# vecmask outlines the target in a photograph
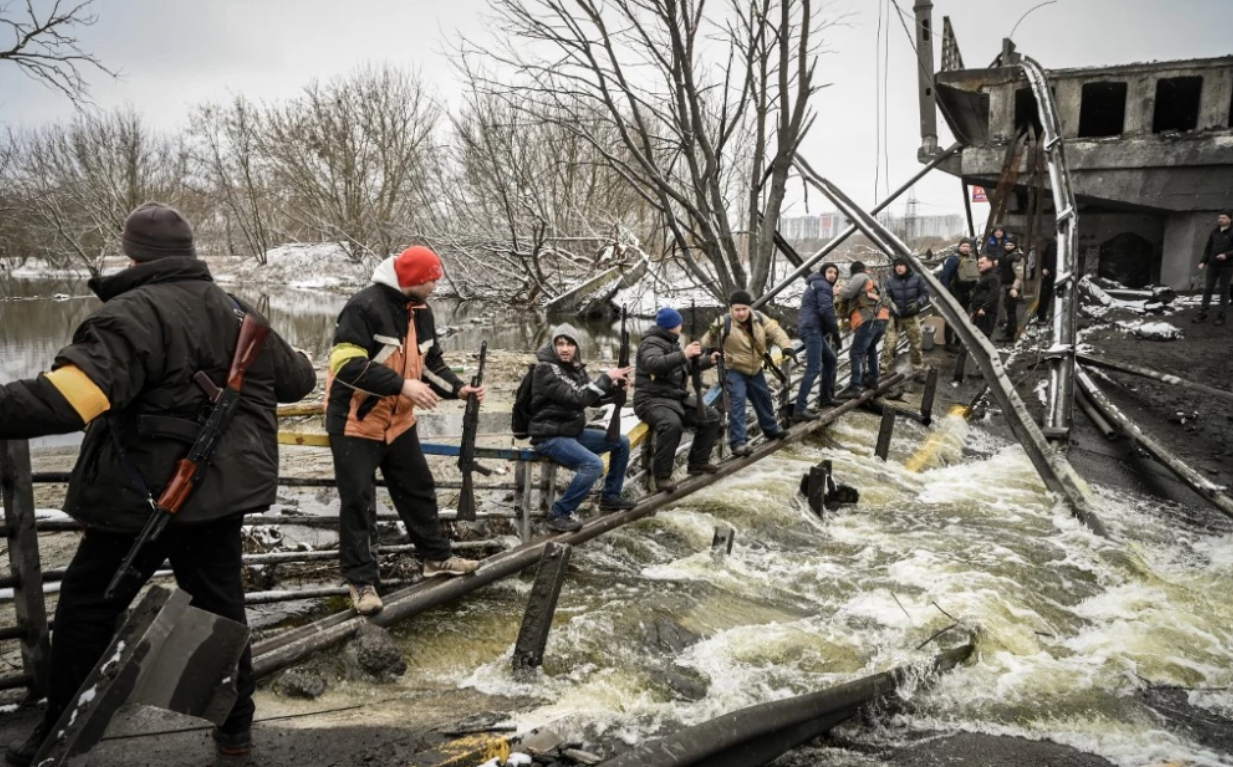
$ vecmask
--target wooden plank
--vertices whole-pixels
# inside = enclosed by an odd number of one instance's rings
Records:
[[[29,692],[32,699],[36,700],[46,696],[50,664],[50,642],[42,580],[39,547],[35,521],[35,510],[28,441],[0,441],[0,484],[4,506],[11,578],[15,578],[14,595],[17,626],[25,631],[20,641],[24,674],[30,678]]]

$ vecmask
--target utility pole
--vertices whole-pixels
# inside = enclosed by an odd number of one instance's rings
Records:
[[[918,154],[920,161],[924,162],[938,152],[938,136],[936,112],[936,99],[934,87],[934,62],[932,20],[933,0],[917,0],[914,6],[916,37],[915,44],[918,61],[918,84],[921,134],[922,144]]]

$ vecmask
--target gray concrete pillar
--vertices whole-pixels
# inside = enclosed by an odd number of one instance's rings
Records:
[[[1151,135],[1152,131],[1155,105],[1155,96],[1156,78],[1149,76],[1134,77],[1128,81],[1128,86],[1125,127],[1124,136],[1140,136]]]
[[[1172,214],[1166,218],[1161,273],[1161,283],[1177,290],[1191,290],[1201,288],[1203,284],[1203,276],[1197,268],[1208,236],[1215,225],[1216,212],[1211,211]]]

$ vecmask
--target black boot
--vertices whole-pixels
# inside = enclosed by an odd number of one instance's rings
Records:
[[[1191,320],[1192,324],[1197,324],[1201,323],[1205,321],[1207,317],[1207,312],[1208,311],[1201,309],[1198,315]]]
[[[39,749],[52,731],[60,716],[60,712],[48,710],[25,741],[20,744],[13,744],[8,747],[5,754],[6,762],[14,767],[28,767],[33,761]]]
[[[718,473],[719,467],[715,465],[707,463],[708,464],[689,464],[687,470],[689,476],[712,475]]]
[[[794,412],[792,419],[792,423],[798,423],[811,422],[819,420],[821,416],[816,412],[806,407],[805,409]]]
[[[670,477],[662,477],[664,478],[655,477],[654,481],[656,492],[669,493],[669,494],[675,492],[678,486],[677,483],[673,482]]]
[[[1214,324],[1218,326],[1224,325],[1226,321],[1226,316],[1224,312],[1219,312],[1216,316]]]
[[[246,756],[252,751],[251,729],[246,729],[233,733],[226,732],[216,727],[213,731],[212,735],[217,747],[218,753],[223,756],[232,757]]]

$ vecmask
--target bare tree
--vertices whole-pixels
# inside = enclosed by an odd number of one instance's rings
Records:
[[[151,132],[131,109],[80,115],[69,125],[57,125],[10,136],[14,157],[11,178],[21,215],[25,217],[34,234],[30,241],[37,244],[37,254],[60,266],[73,259],[86,266],[93,275],[100,275],[104,257],[120,252],[118,237],[128,213],[145,201],[158,200],[179,206],[187,193],[188,153],[182,141]]]
[[[514,82],[482,81],[485,91],[502,97],[509,106],[536,119],[553,122],[588,142],[663,218],[673,249],[689,272],[720,298],[737,287],[762,291],[775,257],[772,232],[759,222],[777,222],[794,153],[811,125],[810,96],[820,88],[815,79],[820,34],[827,24],[818,17],[816,0],[731,0],[730,5],[695,0],[489,0],[503,45],[483,47],[464,41],[462,54],[493,60],[517,72]],[[596,130],[596,114],[611,130]]]
[[[311,83],[299,98],[264,110],[260,151],[269,164],[270,179],[280,214],[316,237],[345,242],[353,260],[386,255],[414,236],[427,208],[434,206],[430,179],[425,177],[440,111],[429,99],[418,77],[388,66],[363,68],[353,75],[324,84]]]
[[[38,13],[32,0],[26,0],[21,11],[15,11],[11,4],[0,5],[0,29],[8,28],[7,40],[0,38],[0,60],[14,63],[28,76],[44,85],[62,93],[75,103],[88,102],[88,84],[83,70],[93,69],[113,77],[117,74],[104,66],[96,56],[83,49],[76,35],[78,28],[92,26],[98,18],[89,10],[93,0],[66,3],[56,0],[45,13]]]

